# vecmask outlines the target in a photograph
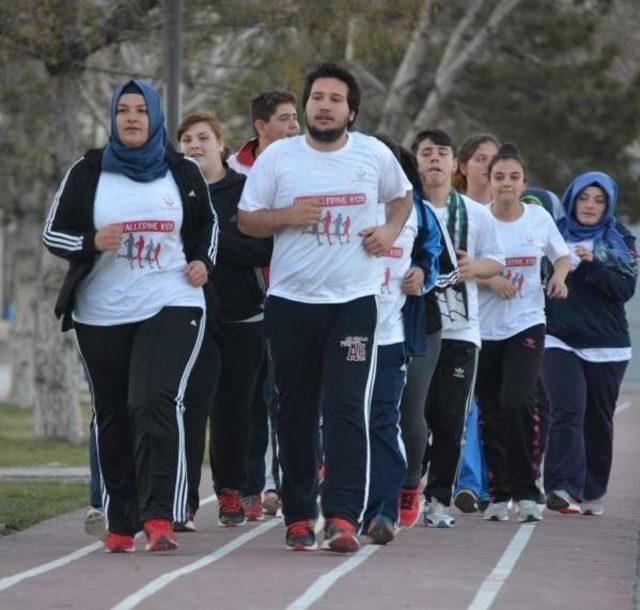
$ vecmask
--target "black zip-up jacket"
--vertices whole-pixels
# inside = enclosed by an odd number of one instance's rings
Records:
[[[73,326],[71,315],[74,306],[75,292],[80,281],[89,274],[100,252],[95,248],[94,203],[101,167],[103,149],[94,149],[89,151],[68,170],[56,194],[46,219],[43,234],[44,243],[51,253],[69,260],[69,268],[62,284],[55,307],[56,318],[62,317],[62,330],[66,331]],[[215,264],[218,234],[218,224],[210,199],[206,183],[200,170],[195,162],[172,150],[166,150],[166,159],[179,191],[183,207],[183,217],[181,236],[187,262],[202,260],[211,276]]]
[[[625,226],[617,221],[616,228],[621,234],[633,259],[628,263],[604,262],[595,258],[592,262],[581,262],[567,277],[568,298],[564,300],[546,298],[547,334],[557,337],[572,347],[579,349],[584,348],[627,347],[631,345],[624,305],[634,294],[637,280],[638,266],[635,242],[635,238]]]
[[[238,205],[246,179],[245,176],[227,167],[227,175],[218,182],[209,184],[210,195],[219,223],[219,245],[216,269],[212,279],[214,291],[212,309],[217,322],[229,322],[245,320],[263,312],[266,287],[262,267],[269,266],[273,245],[272,237],[261,239],[246,236],[238,230],[237,223]]]

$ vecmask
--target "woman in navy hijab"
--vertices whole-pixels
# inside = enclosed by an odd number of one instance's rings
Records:
[[[105,148],[89,151],[68,170],[51,205],[44,227],[43,242],[52,253],[69,260],[69,268],[58,297],[56,315],[63,318],[63,330],[74,327],[93,394],[98,451],[108,532],[104,546],[108,552],[133,552],[135,534],[142,525],[147,536],[147,551],[171,550],[178,547],[171,523],[184,521],[187,489],[184,448],[183,399],[187,380],[200,349],[205,326],[203,289],[215,262],[217,225],[205,182],[196,163],[175,152],[168,143],[160,97],[150,84],[134,79],[116,89],[111,102],[111,133]]]
[[[589,172],[574,178],[561,200],[566,215],[558,221],[558,226],[570,249],[573,268],[567,279],[568,300],[548,299],[546,304],[547,322],[546,348],[543,366],[543,378],[550,402],[551,418],[544,472],[548,508],[567,514],[601,515],[612,462],[613,416],[622,380],[631,355],[631,347],[624,305],[634,294],[637,275],[637,257],[634,237],[614,216],[617,194],[616,182],[603,172]]]

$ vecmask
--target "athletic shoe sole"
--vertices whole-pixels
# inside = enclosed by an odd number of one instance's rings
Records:
[[[581,512],[580,508],[576,505],[571,505],[565,500],[559,496],[552,492],[547,496],[546,506],[550,509],[561,513],[562,514],[580,514]]]
[[[223,521],[219,519],[218,521],[218,525],[222,527],[233,527],[242,526],[246,524],[247,520],[246,517],[243,521],[239,522],[223,522]]]
[[[394,539],[395,535],[394,527],[390,520],[384,521],[374,519],[368,530],[367,534],[374,544],[381,545],[386,545]]]
[[[360,548],[360,544],[355,534],[344,532],[346,533],[337,534],[328,540],[325,540],[322,544],[322,549],[340,553],[352,553],[358,551]]]
[[[135,551],[135,547],[134,546],[128,547],[121,546],[117,546],[117,547],[110,549],[106,548],[104,549],[106,553],[113,553],[117,554],[122,553],[131,553]]]
[[[149,542],[145,545],[145,550],[149,552],[157,552],[177,550],[178,546],[177,542],[170,539],[166,536],[159,536],[153,543]]]
[[[317,550],[318,546],[316,542],[311,545],[306,545],[303,543],[296,543],[292,545],[286,545],[286,549],[289,551],[298,552],[313,551]]]
[[[536,517],[532,515],[526,515],[528,516],[518,518],[518,522],[523,523],[533,523],[538,522],[542,520],[542,517]]]

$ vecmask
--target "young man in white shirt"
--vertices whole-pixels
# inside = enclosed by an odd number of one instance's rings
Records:
[[[428,467],[428,477],[424,492],[427,502],[423,516],[424,524],[430,527],[452,527],[455,522],[448,510],[458,467],[465,420],[473,394],[480,341],[477,288],[474,280],[491,278],[501,271],[504,259],[495,224],[488,210],[482,205],[457,192],[452,187],[451,179],[456,167],[454,143],[448,134],[438,129],[419,132],[413,145],[426,195],[433,210],[449,233],[455,249],[459,274],[462,282],[439,293],[438,297],[443,325],[441,350],[426,401],[425,413],[432,440],[424,460]]]
[[[251,123],[256,137],[246,142],[236,153],[229,156],[227,162],[231,168],[240,173],[247,175],[258,157],[270,144],[280,139],[298,135],[300,131],[296,107],[297,102],[296,97],[292,92],[279,89],[262,92],[252,100],[250,109]]]
[[[244,511],[248,521],[261,520],[264,512],[275,517],[281,506],[279,491],[280,483],[276,428],[277,410],[277,395],[274,385],[272,364],[267,353],[256,382],[252,406],[252,416],[248,462],[248,476],[244,494]],[[250,110],[251,124],[256,137],[248,141],[234,154],[227,159],[228,165],[237,172],[248,175],[259,155],[272,143],[281,139],[297,136],[300,131],[297,112],[297,98],[291,91],[275,89],[262,92],[251,100]],[[268,267],[257,271],[268,285]]]
[[[282,491],[287,547],[292,550],[316,549],[313,521],[317,516],[319,410],[323,415],[323,448],[327,473],[323,489],[322,505],[326,523],[323,547],[338,552],[353,552],[359,548],[357,533],[367,504],[370,453],[368,433],[370,402],[375,370],[377,306],[382,266],[378,258],[390,248],[400,232],[411,209],[411,186],[391,151],[376,139],[347,130],[356,121],[361,93],[353,74],[334,64],[323,64],[306,77],[303,98],[308,134],[276,142],[260,155],[248,179],[238,211],[239,229],[252,236],[275,236],[266,313],[266,326],[280,400],[278,426],[283,477]],[[386,224],[377,226],[378,204],[386,204]]]

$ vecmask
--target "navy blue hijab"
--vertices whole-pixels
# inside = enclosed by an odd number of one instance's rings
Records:
[[[165,156],[168,139],[165,127],[165,119],[159,94],[153,86],[143,80],[133,79],[117,88],[112,97],[110,106],[111,124],[111,134],[105,147],[102,159],[102,170],[122,174],[138,182],[149,182],[162,177],[167,173],[168,167]],[[145,100],[149,119],[149,132],[147,141],[141,146],[134,148],[128,147],[123,144],[118,134],[116,122],[116,117],[118,102],[124,91],[131,92],[137,88]]]
[[[598,243],[603,244],[607,253],[623,263],[629,262],[631,258],[627,247],[621,234],[616,228],[614,213],[617,200],[617,185],[613,178],[604,172],[591,171],[577,176],[569,185],[562,198],[562,203],[566,216],[557,221],[558,228],[566,241],[575,242],[593,238],[596,246],[595,251],[599,250]],[[606,195],[607,205],[604,213],[598,224],[588,226],[580,223],[575,216],[575,204],[579,194],[589,186],[596,186],[601,188]]]

